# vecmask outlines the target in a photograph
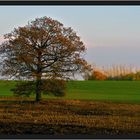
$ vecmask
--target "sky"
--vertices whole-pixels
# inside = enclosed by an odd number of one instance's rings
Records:
[[[59,21],[64,24],[65,27],[72,27],[75,32],[80,36],[85,45],[87,49],[85,56],[84,56],[87,61],[92,64],[96,64],[98,66],[104,66],[118,64],[132,65],[140,67],[140,6],[0,6],[0,42],[4,41],[3,40],[3,35],[10,32],[15,28],[26,25],[29,21],[33,20],[38,17],[48,16]]]

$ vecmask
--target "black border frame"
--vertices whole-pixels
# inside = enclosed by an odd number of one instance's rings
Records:
[[[131,1],[118,0],[117,2],[116,0],[110,1],[98,0],[82,1],[78,0],[74,1],[75,0],[71,1],[67,0],[62,1],[57,0],[59,1],[54,0],[56,1],[51,0],[47,1],[27,1],[29,0],[23,1],[22,0],[16,1],[2,1],[0,0],[0,7],[3,6],[45,6],[43,5],[50,6],[140,6],[140,0],[134,1],[133,0]],[[65,136],[57,135],[31,135],[1,135],[0,133],[0,139],[140,139],[140,134],[136,135],[115,135],[112,136],[104,135],[99,136],[95,135],[63,135]]]
[[[114,6],[122,6],[120,5],[124,6],[123,5],[127,6],[136,5],[134,6],[140,5],[140,1],[139,0],[129,1],[120,0],[116,1],[116,0],[111,1],[111,0],[110,1],[98,0],[92,0],[94,1],[90,0],[86,1],[74,0],[71,1],[67,0],[60,1],[54,0],[50,1],[52,0],[46,1],[48,0],[44,1],[46,0],[41,1],[43,0],[39,1],[33,1],[29,0],[28,2],[28,0],[22,1],[23,0],[17,1],[9,1],[5,0],[7,1],[2,1],[0,0],[0,7],[1,5],[18,6],[25,6],[23,5],[27,6],[30,5],[28,6],[35,5],[33,6],[37,5],[36,6],[50,5],[54,5],[58,6],[56,5],[69,6],[79,6],[77,5],[81,6],[79,5],[83,6],[81,5],[85,6],[83,5],[89,6],[87,5],[92,6],[90,5],[94,6],[98,6],[96,5],[103,6],[108,6],[106,5],[111,6],[109,5]]]

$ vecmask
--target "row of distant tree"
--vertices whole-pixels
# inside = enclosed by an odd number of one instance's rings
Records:
[[[83,78],[86,80],[132,80],[130,81],[136,80],[140,80],[140,70],[134,67],[130,66],[119,65],[115,65],[113,66],[112,66],[108,68],[100,68],[100,69],[94,66],[92,68],[90,71],[85,71],[84,75],[83,73]]]

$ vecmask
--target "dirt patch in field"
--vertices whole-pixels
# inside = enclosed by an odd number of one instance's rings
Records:
[[[34,134],[65,135],[69,134],[70,135],[74,134],[105,135],[109,135],[132,134],[140,134],[140,105],[136,104],[122,104],[116,103],[98,102],[90,101],[68,100],[56,100],[58,99],[50,100],[43,101],[38,104],[33,101],[20,99],[13,99],[12,100],[8,99],[4,99],[0,100],[0,134]]]

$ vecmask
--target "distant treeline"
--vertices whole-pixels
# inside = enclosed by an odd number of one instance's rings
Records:
[[[83,78],[86,80],[140,80],[140,70],[133,66],[118,65],[114,65],[107,68],[103,67],[102,68],[98,68],[95,66],[94,65],[91,71],[87,71],[83,74]]]

